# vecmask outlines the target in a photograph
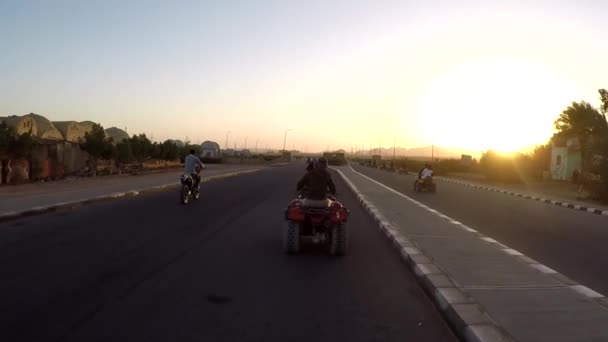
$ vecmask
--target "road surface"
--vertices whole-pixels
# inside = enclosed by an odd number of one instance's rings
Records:
[[[578,282],[604,294],[608,294],[608,254],[605,247],[608,242],[608,217],[586,213],[531,200],[450,183],[438,182],[436,194],[426,193],[414,193],[413,188],[414,176],[406,176],[361,166],[354,166],[355,170],[375,179],[488,236],[521,252]]]
[[[364,213],[342,181],[335,177],[341,198],[352,211],[349,227],[351,231],[351,251],[346,257],[334,258],[314,250],[297,256],[283,255],[281,248],[281,230],[284,224],[282,210],[292,195],[295,183],[303,171],[303,165],[295,164],[203,184],[201,199],[188,206],[179,205],[177,192],[161,192],[85,206],[72,211],[58,212],[0,224],[0,341],[11,341],[456,341],[454,337],[429,300],[369,216]]]

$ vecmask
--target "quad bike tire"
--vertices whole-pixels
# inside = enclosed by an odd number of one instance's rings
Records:
[[[197,200],[200,198],[200,189],[195,189],[197,190],[193,191],[193,197],[196,201]]]
[[[337,256],[341,256],[345,255],[347,251],[348,239],[348,235],[347,230],[344,224],[337,224],[332,228],[331,235],[331,239],[329,247],[329,251],[331,255]]]
[[[290,254],[297,254],[300,250],[300,224],[292,222],[288,222],[286,229],[284,227],[283,245],[285,253]]]

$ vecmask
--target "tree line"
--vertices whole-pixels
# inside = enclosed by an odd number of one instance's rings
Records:
[[[508,182],[519,182],[524,181],[528,178],[541,178],[544,172],[550,170],[551,158],[551,151],[553,146],[566,147],[569,140],[574,139],[578,145],[581,158],[581,167],[575,173],[574,181],[582,184],[591,194],[593,198],[608,201],[608,92],[605,88],[598,90],[600,102],[600,108],[596,108],[585,101],[573,102],[558,115],[554,122],[556,132],[547,144],[536,147],[532,153],[528,154],[519,153],[513,156],[505,156],[491,150],[484,153],[480,159],[480,168],[489,180]]]
[[[199,155],[202,148],[198,145],[193,145],[186,141],[182,147],[172,140],[167,140],[161,143],[153,142],[144,134],[134,135],[130,138],[115,143],[111,137],[107,137],[102,126],[95,123],[90,132],[86,133],[80,145],[91,157],[95,161],[100,159],[111,160],[126,164],[136,162],[142,162],[149,159],[168,160],[173,160],[182,159],[188,154],[190,150],[194,150]]]

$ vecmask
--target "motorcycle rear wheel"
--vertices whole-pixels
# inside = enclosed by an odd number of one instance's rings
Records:
[[[182,204],[188,204],[189,196],[189,189],[187,185],[183,185],[181,189],[180,196],[180,200]]]

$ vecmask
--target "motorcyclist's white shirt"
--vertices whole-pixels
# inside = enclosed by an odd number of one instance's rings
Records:
[[[185,161],[184,174],[190,175],[196,173],[196,166],[199,165],[203,165],[199,158],[194,155],[190,154],[185,157]]]
[[[427,168],[424,168],[421,174],[421,179],[424,179],[428,177],[432,177],[433,173],[433,171]]]

